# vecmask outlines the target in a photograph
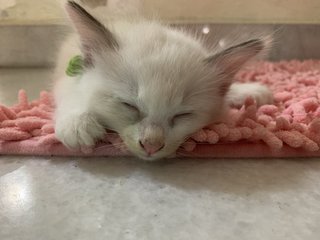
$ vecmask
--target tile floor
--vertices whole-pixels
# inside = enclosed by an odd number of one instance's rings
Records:
[[[187,160],[169,160],[153,163],[147,163],[134,159],[115,158],[111,159],[50,158],[36,157],[0,156],[0,240],[7,240],[103,240],[145,240],[169,239],[176,240],[287,240],[318,240],[320,236],[320,159],[272,159],[232,160],[228,159],[210,160],[193,159]],[[0,69],[0,99],[3,103],[12,104],[20,87],[26,88],[32,98],[36,97],[39,90],[48,86],[49,69]]]

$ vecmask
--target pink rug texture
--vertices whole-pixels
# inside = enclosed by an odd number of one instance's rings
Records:
[[[177,155],[183,157],[237,158],[260,157],[311,157],[320,156],[320,60],[294,61],[268,62],[259,62],[239,72],[236,77],[236,81],[243,82],[259,82],[270,87],[274,95],[274,105],[264,105],[258,108],[252,99],[248,98],[244,106],[240,109],[230,109],[228,121],[211,125],[197,132],[179,148]],[[104,141],[99,142],[94,148],[77,151],[73,151],[66,148],[55,138],[53,120],[54,105],[51,93],[41,91],[39,100],[29,102],[25,91],[21,90],[18,95],[18,104],[11,107],[0,105],[0,154],[58,156],[128,156],[132,155],[125,149],[117,147],[122,140],[114,133],[106,134]]]

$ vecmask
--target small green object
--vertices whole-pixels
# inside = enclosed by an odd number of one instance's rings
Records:
[[[71,77],[78,76],[76,75],[81,75],[83,73],[84,65],[84,61],[82,56],[78,55],[70,59],[68,66],[66,70],[66,74]]]

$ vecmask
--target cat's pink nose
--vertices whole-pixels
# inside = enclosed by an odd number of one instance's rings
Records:
[[[164,144],[162,143],[150,144],[152,143],[144,142],[140,141],[140,146],[144,149],[147,154],[151,155],[161,150],[164,146]]]

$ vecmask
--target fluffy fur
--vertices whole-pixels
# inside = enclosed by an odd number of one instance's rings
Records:
[[[265,45],[261,39],[254,39],[227,49],[212,56],[199,40],[185,33],[156,22],[142,19],[131,21],[119,21],[113,22],[112,27],[102,24],[90,15],[76,3],[70,2],[65,6],[76,31],[63,45],[57,64],[56,76],[58,80],[55,85],[55,98],[57,106],[55,118],[56,135],[67,147],[74,148],[94,145],[96,141],[104,137],[106,129],[110,129],[119,133],[127,147],[136,155],[142,159],[151,160],[165,157],[174,153],[190,134],[207,125],[220,119],[229,103],[237,106],[241,105],[247,96],[252,95],[260,105],[272,101],[271,94],[267,88],[261,85],[232,85],[233,76],[240,68],[246,62],[264,49]],[[75,77],[67,77],[64,72],[68,61],[71,57],[81,53],[85,60],[85,70],[83,75]]]

